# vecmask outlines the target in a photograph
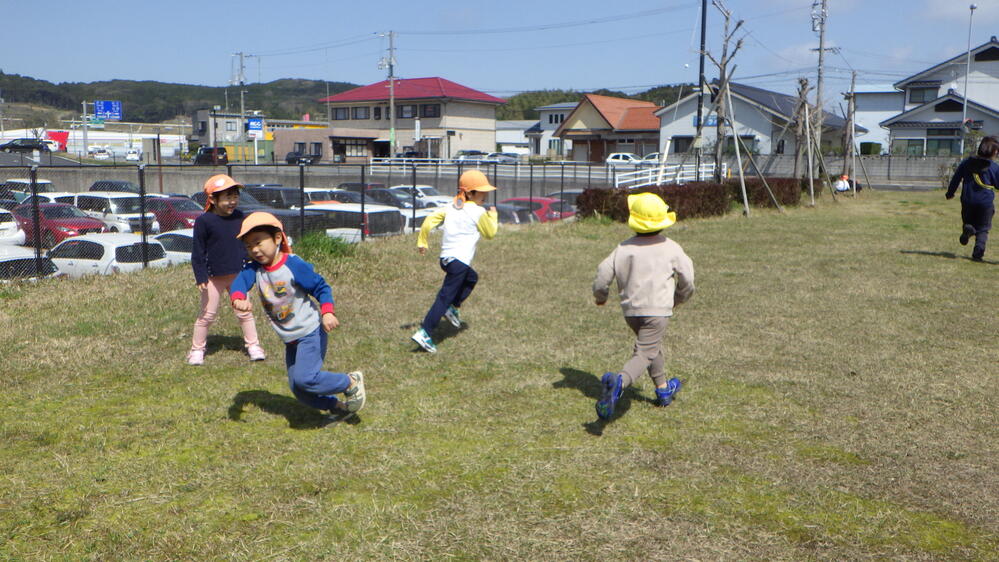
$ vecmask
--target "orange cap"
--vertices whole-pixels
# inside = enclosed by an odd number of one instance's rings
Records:
[[[290,255],[291,250],[287,235],[285,234],[282,223],[273,215],[267,212],[253,212],[244,219],[239,233],[236,238],[240,239],[254,228],[261,226],[270,226],[275,227],[281,231],[282,237],[281,250]]]
[[[459,183],[459,189],[462,192],[477,191],[494,191],[497,187],[490,185],[488,178],[480,170],[474,169],[465,172],[460,176]]]
[[[234,187],[242,188],[242,185],[226,174],[218,174],[209,178],[205,183],[203,187],[204,192],[208,197],[215,193]],[[209,210],[211,206],[211,202],[209,198],[205,204],[205,211]]]

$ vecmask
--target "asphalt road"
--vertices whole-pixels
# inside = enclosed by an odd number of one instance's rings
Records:
[[[39,158],[36,160],[31,153],[14,152],[8,153],[0,152],[0,165],[7,166],[29,166],[33,165],[76,166],[80,165],[77,161],[56,153],[49,152],[39,153]]]

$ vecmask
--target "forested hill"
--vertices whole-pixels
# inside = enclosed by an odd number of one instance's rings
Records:
[[[237,112],[240,106],[239,87],[218,87],[145,81],[117,80],[87,83],[53,83],[24,76],[0,73],[0,89],[5,102],[34,104],[79,112],[83,101],[104,100],[122,100],[125,120],[137,122],[162,122],[182,115],[187,116],[197,109],[208,108],[218,105],[225,107],[227,90],[229,108]],[[281,79],[266,83],[245,85],[245,108],[260,109],[269,117],[281,119],[298,119],[305,113],[310,113],[316,118],[325,118],[325,106],[316,100],[327,96],[327,82],[299,79]],[[329,82],[329,93],[334,94],[357,87],[355,83]]]

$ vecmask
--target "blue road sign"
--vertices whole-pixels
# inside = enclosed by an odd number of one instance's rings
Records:
[[[122,103],[119,101],[94,101],[94,116],[99,119],[110,120],[122,120]]]

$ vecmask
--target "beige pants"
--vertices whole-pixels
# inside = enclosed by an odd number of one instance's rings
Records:
[[[632,356],[625,364],[621,371],[624,387],[631,386],[646,370],[657,387],[666,383],[665,368],[665,361],[662,341],[665,335],[669,318],[657,316],[638,316],[630,317],[626,316],[625,321],[636,335],[636,340]]]
[[[230,286],[237,274],[209,277],[206,289],[201,291],[201,306],[200,313],[194,325],[192,344],[192,350],[204,350],[206,346],[209,327],[216,321],[222,295],[227,293]],[[258,345],[258,337],[252,312],[235,312],[243,334],[244,346]]]

